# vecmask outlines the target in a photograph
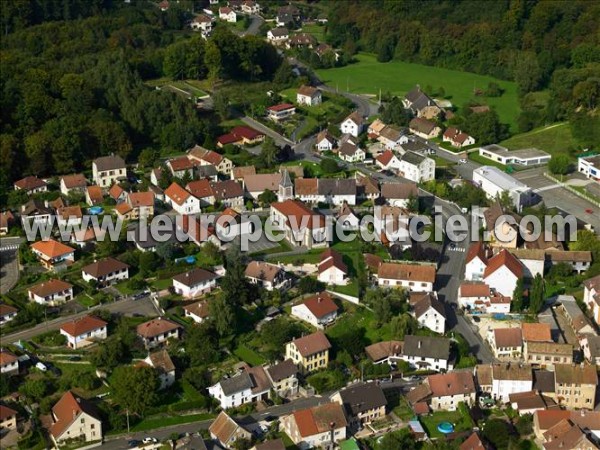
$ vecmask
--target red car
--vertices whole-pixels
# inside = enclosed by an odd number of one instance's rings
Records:
[[[593,212],[593,210],[589,208],[584,210],[586,211],[585,212],[588,214],[592,214]]]

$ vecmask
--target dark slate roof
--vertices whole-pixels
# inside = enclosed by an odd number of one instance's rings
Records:
[[[406,143],[401,145],[401,148],[405,151],[419,152],[423,152],[429,149],[429,146],[422,142],[418,141],[413,141],[411,140]]]
[[[52,209],[46,207],[44,202],[40,200],[35,199],[31,199],[25,203],[22,207],[21,213],[23,216],[38,215],[52,214]]]
[[[196,166],[195,169],[197,171],[198,177],[199,179],[206,178],[212,178],[216,176],[217,176],[217,170],[215,166],[213,165],[204,165],[202,166]]]
[[[288,170],[283,170],[282,174],[282,178],[280,182],[280,186],[285,188],[288,187],[293,187],[293,184],[290,178]]]
[[[104,171],[125,168],[125,162],[120,156],[116,155],[109,155],[111,156],[106,156],[98,158],[92,162],[96,165],[98,171]]]
[[[372,409],[387,405],[386,399],[380,386],[375,383],[361,383],[346,388],[339,392],[343,403],[343,405],[349,415],[354,416]]]
[[[243,372],[235,376],[230,378],[222,379],[220,382],[221,387],[225,395],[229,396],[247,389],[251,389],[254,385],[250,376],[245,370]]]
[[[318,184],[318,191],[320,195],[356,195],[357,188],[356,187],[356,181],[353,179],[319,179]]]
[[[554,372],[543,370],[533,370],[533,390],[543,393],[554,392],[555,390],[555,381]]]
[[[296,374],[298,371],[296,365],[289,359],[286,360],[268,368],[267,371],[273,382],[278,382],[291,376]]]
[[[450,340],[445,338],[438,337],[405,335],[403,353],[408,356],[425,357],[446,360],[449,358],[450,350]]]
[[[426,158],[424,155],[411,151],[407,151],[403,156],[402,154],[401,160],[408,162],[409,164],[418,165],[422,163]]]

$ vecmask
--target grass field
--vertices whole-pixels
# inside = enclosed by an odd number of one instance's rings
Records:
[[[324,33],[325,27],[322,25],[315,24],[311,24],[309,25],[303,25],[301,31],[305,33],[311,34],[319,43],[324,41]]]
[[[534,147],[552,154],[556,154],[563,153],[568,155],[574,160],[576,159],[573,151],[578,148],[577,142],[573,138],[570,127],[568,122],[563,122],[544,127],[535,129],[526,133],[516,135],[500,143],[502,145],[511,150]]]
[[[241,343],[236,350],[235,348],[234,354],[247,363],[252,366],[257,366],[262,364],[266,361],[263,357],[245,345]]]
[[[455,411],[439,411],[427,416],[421,416],[420,420],[430,438],[442,438],[445,436],[436,427],[442,422],[449,422],[455,425],[455,432],[468,431],[473,426],[470,418],[464,416],[459,410]]]
[[[495,107],[503,123],[508,123],[514,133],[519,110],[516,83],[500,80],[487,76],[399,61],[393,61],[386,63],[378,63],[374,55],[361,53],[356,56],[357,62],[340,68],[316,70],[317,74],[323,82],[344,91],[348,86],[349,92],[378,95],[380,88],[383,93],[388,91],[397,95],[403,95],[419,83],[423,87],[430,85],[435,89],[443,87],[449,100],[456,106],[461,106],[470,100],[476,100]],[[473,96],[473,88],[485,89],[490,81],[497,82],[505,92],[501,97],[491,98]]]

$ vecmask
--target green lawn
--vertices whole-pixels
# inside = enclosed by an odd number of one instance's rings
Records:
[[[398,405],[393,409],[394,414],[399,418],[405,421],[409,420],[415,416],[414,411],[413,411],[405,397],[400,396]]]
[[[578,148],[578,144],[574,139],[568,122],[563,122],[544,127],[535,129],[526,133],[515,135],[499,144],[513,150],[534,147],[552,154],[564,153],[568,155],[575,161],[575,157],[573,151]]]
[[[261,365],[266,362],[264,358],[259,354],[250,348],[243,344],[241,344],[235,349],[234,354],[247,363],[251,366],[256,366]]]
[[[170,416],[155,416],[144,419],[140,422],[131,428],[132,432],[146,431],[164,427],[208,420],[214,418],[215,414],[205,413],[203,414],[182,415]]]
[[[305,33],[311,34],[320,43],[324,41],[324,35],[325,25],[311,24],[309,25],[303,25],[301,31]]]
[[[356,57],[358,62],[341,68],[325,69],[317,70],[316,73],[323,82],[332,86],[337,86],[341,90],[348,88],[350,92],[378,95],[380,90],[384,92],[389,91],[397,95],[403,95],[419,84],[423,87],[430,85],[434,90],[443,87],[449,99],[456,106],[461,106],[470,100],[475,100],[495,107],[503,123],[508,123],[513,131],[516,131],[516,121],[519,111],[519,107],[516,84],[487,76],[399,61],[393,61],[386,63],[379,63],[373,54],[360,53]],[[497,82],[505,92],[501,97],[491,98],[473,96],[473,88],[485,89],[490,81]]]
[[[446,421],[455,425],[455,432],[467,431],[472,428],[473,424],[470,418],[465,416],[459,411],[456,411],[439,411],[429,415],[420,417],[420,421],[425,429],[430,438],[434,439],[437,438],[442,438],[445,436],[436,428],[440,423]]]
[[[348,303],[344,303],[345,308],[347,306],[348,310],[342,317],[337,320],[335,324],[326,330],[326,335],[334,339],[350,332],[362,330],[369,343],[373,343],[381,341],[390,340],[392,336],[389,324],[382,326],[377,326],[373,312],[361,306],[348,306]]]

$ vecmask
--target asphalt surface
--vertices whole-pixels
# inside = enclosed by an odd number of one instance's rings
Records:
[[[149,297],[146,297],[138,300],[128,299],[121,300],[106,304],[96,306],[87,310],[67,316],[61,317],[45,322],[39,324],[32,328],[2,336],[2,342],[15,342],[21,340],[28,340],[40,334],[50,331],[59,329],[63,324],[91,313],[97,309],[106,309],[113,313],[118,313],[126,315],[140,314],[144,316],[154,316],[159,315]]]
[[[261,16],[255,15],[251,15],[250,17],[252,21],[249,27],[242,33],[241,34],[242,36],[251,35],[257,35],[260,29],[260,28],[264,22],[264,20]]]
[[[23,240],[21,237],[5,237],[0,239],[0,294],[6,294],[15,286],[19,279],[18,249]]]

